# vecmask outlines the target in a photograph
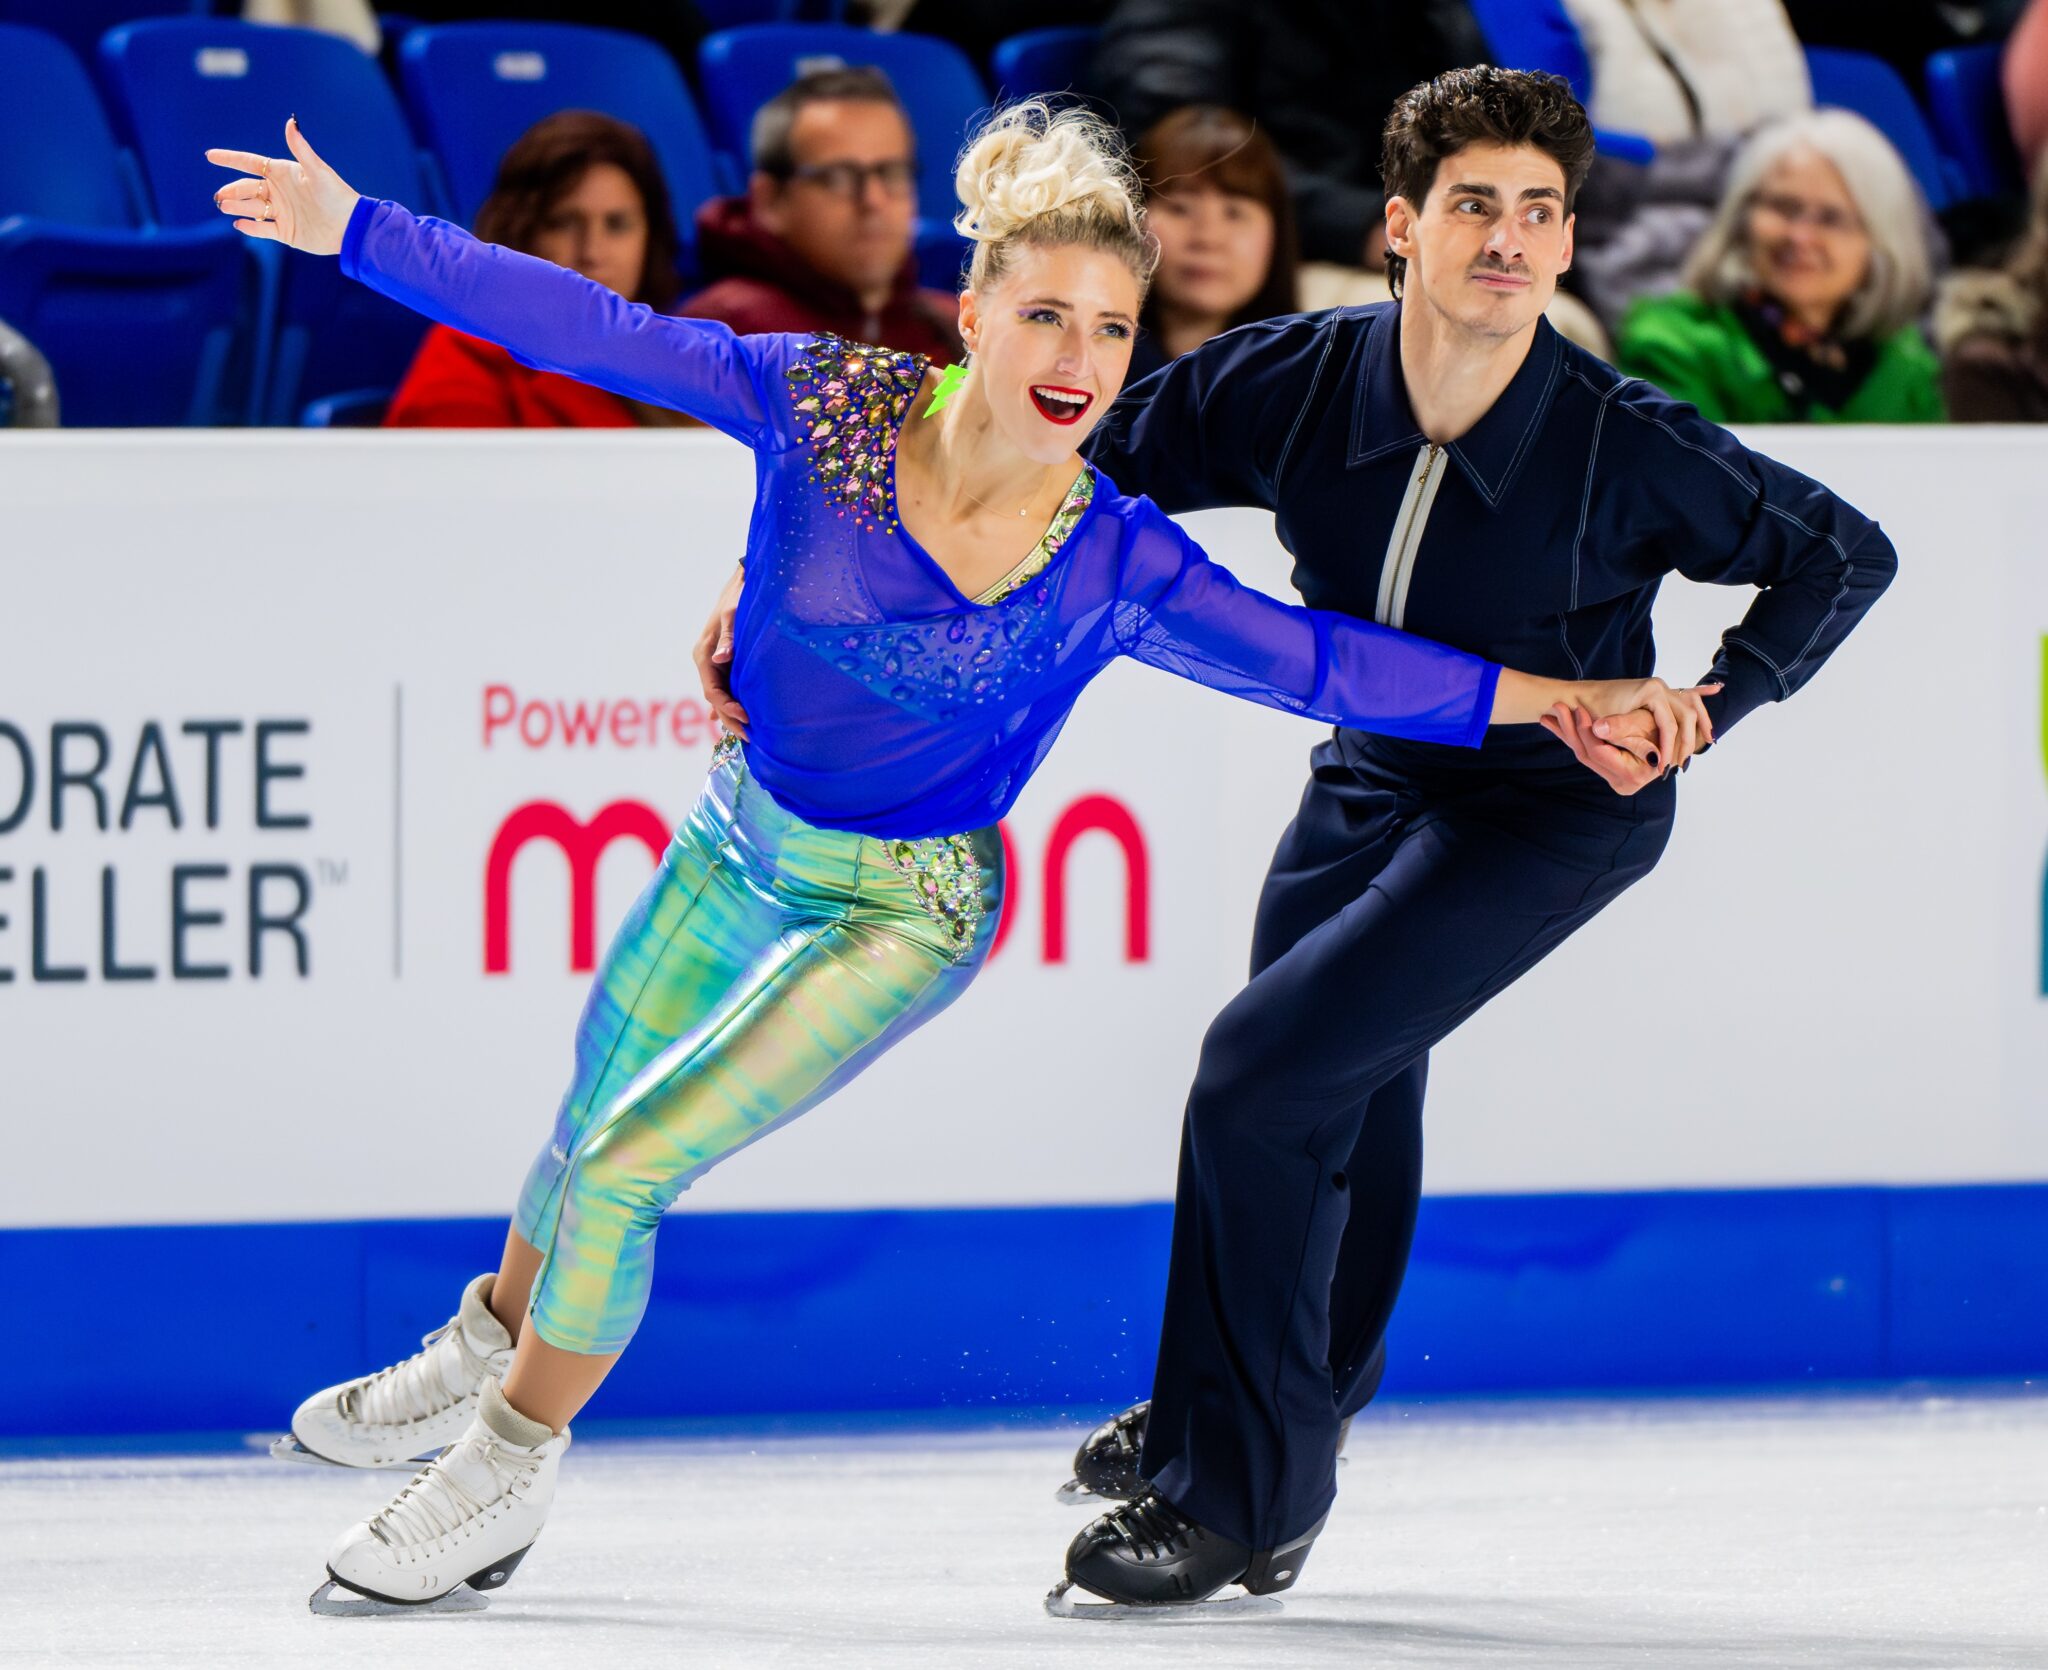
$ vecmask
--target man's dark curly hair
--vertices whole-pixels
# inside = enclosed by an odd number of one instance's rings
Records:
[[[1419,214],[1442,159],[1472,145],[1534,146],[1554,158],[1565,176],[1565,209],[1568,214],[1594,157],[1594,135],[1586,114],[1562,78],[1543,73],[1480,66],[1450,70],[1409,90],[1397,100],[1383,132],[1382,173],[1386,196],[1402,196]],[[1407,260],[1390,252],[1385,261],[1395,296],[1401,293]]]

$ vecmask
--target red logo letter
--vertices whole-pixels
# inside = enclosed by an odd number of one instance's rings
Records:
[[[1049,837],[1045,863],[1044,958],[1047,963],[1065,962],[1065,868],[1069,850],[1080,835],[1099,829],[1113,836],[1122,847],[1126,868],[1125,961],[1142,962],[1149,958],[1149,861],[1144,839],[1136,819],[1120,801],[1104,795],[1090,795],[1073,802],[1059,818]]]
[[[528,841],[543,837],[561,848],[569,863],[571,894],[571,969],[576,972],[590,972],[595,966],[595,873],[599,859],[614,840],[629,836],[640,840],[659,862],[669,838],[669,827],[651,807],[636,801],[618,801],[606,806],[585,824],[555,802],[536,801],[516,809],[500,827],[489,852],[485,882],[485,973],[500,974],[509,970],[509,875],[514,858]]]

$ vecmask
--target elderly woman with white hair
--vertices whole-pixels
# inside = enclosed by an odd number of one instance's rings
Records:
[[[1790,118],[1761,129],[1739,153],[1717,216],[1686,265],[1684,291],[1636,303],[1621,322],[1617,362],[1718,422],[1929,422],[1943,419],[1939,364],[1916,322],[1929,297],[1931,265],[1923,206],[1903,161],[1877,128],[1850,112],[1828,109]]]

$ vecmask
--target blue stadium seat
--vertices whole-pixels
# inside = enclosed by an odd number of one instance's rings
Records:
[[[1926,120],[1906,83],[1887,62],[1870,54],[1844,49],[1808,47],[1805,51],[1816,106],[1844,108],[1859,113],[1884,133],[1901,155],[1931,209],[1939,212],[1958,197]]]
[[[209,145],[284,155],[284,120],[295,112],[308,139],[354,187],[368,195],[429,207],[415,146],[395,97],[372,59],[344,39],[314,31],[200,18],[146,22],[115,29],[101,45],[107,80],[159,221],[168,227],[220,223],[211,193],[231,176],[204,159]],[[295,255],[273,244],[253,244],[264,272],[272,348],[267,374],[252,395],[251,421],[290,424],[307,401],[327,393],[400,380],[426,327],[423,319],[342,278],[334,262]]]
[[[761,25],[722,31],[708,36],[700,48],[700,76],[715,142],[734,176],[745,177],[751,120],[758,109],[803,73],[844,65],[875,65],[889,76],[911,119],[918,154],[921,221],[918,237],[919,262],[926,282],[950,289],[958,278],[965,246],[949,226],[956,204],[952,177],[957,156],[978,115],[989,107],[988,93],[970,60],[950,42],[918,35],[876,33],[839,23]]]
[[[1087,78],[1100,30],[1094,26],[1077,25],[1041,28],[1012,36],[998,43],[990,57],[991,76],[1002,102],[1048,93],[1087,91]]]
[[[76,53],[80,61],[90,67],[96,62],[97,45],[106,32],[119,25],[156,17],[189,17],[205,15],[209,9],[207,0],[0,0],[0,22],[38,28],[58,37]]]
[[[166,225],[201,223],[218,218],[211,195],[229,176],[203,157],[207,146],[225,146],[283,155],[285,119],[295,113],[310,142],[361,192],[425,207],[416,148],[402,110],[372,58],[342,38],[307,29],[252,25],[232,20],[198,19],[142,22],[114,30],[102,44],[117,114],[137,153],[157,216]]]
[[[250,291],[250,267],[241,239],[225,223],[176,233],[145,230],[124,185],[113,134],[83,65],[59,40],[38,30],[0,24],[0,314],[39,347],[55,371],[65,422],[74,426],[206,424],[231,421],[244,407],[233,376],[236,347],[248,348],[248,337],[238,329]]]
[[[1969,198],[1992,198],[2024,190],[2022,163],[2013,142],[2001,81],[2003,43],[1989,43],[1932,54],[1926,65],[1927,99],[1936,141],[1955,171],[1960,189]]]
[[[1580,36],[1560,0],[1472,0],[1471,9],[1486,38],[1494,61],[1504,67],[1555,74],[1566,80],[1581,103],[1591,104],[1592,63]],[[1647,163],[1655,156],[1654,144],[1644,136],[1595,128],[1596,144],[1603,154],[1626,162]]]
[[[0,23],[0,213],[29,215],[78,227],[132,229],[140,225],[137,206],[125,189],[116,143],[84,67],[69,48],[42,31]]]
[[[1560,0],[1471,0],[1470,8],[1487,42],[1494,61],[1507,68],[1554,73],[1567,81],[1582,104],[1590,101],[1593,69],[1582,40]]]
[[[439,164],[453,214],[469,224],[491,191],[504,152],[536,122],[566,109],[597,110],[638,127],[648,137],[668,183],[686,268],[694,265],[694,214],[700,203],[718,193],[719,184],[710,144],[693,100],[672,58],[650,40],[630,34],[558,24],[488,22],[419,28],[407,36],[400,54],[407,101],[423,141]]]

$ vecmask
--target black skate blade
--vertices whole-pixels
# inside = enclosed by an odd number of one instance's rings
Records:
[[[433,1461],[439,1452],[430,1452],[412,1459],[357,1465],[335,1461],[309,1449],[292,1434],[288,1433],[273,1440],[269,1446],[269,1453],[274,1459],[353,1471],[372,1471],[377,1470],[415,1472]]]
[[[1197,1602],[1140,1605],[1091,1599],[1078,1601],[1074,1596],[1088,1594],[1064,1579],[1045,1597],[1044,1608],[1051,1617],[1078,1621],[1132,1623],[1144,1626],[1162,1626],[1271,1618],[1283,1611],[1283,1603],[1274,1597],[1241,1593]]]
[[[351,1618],[429,1616],[479,1612],[486,1609],[490,1603],[485,1595],[462,1584],[435,1599],[419,1602],[398,1602],[367,1594],[346,1585],[331,1576],[309,1596],[309,1610],[316,1616]]]

